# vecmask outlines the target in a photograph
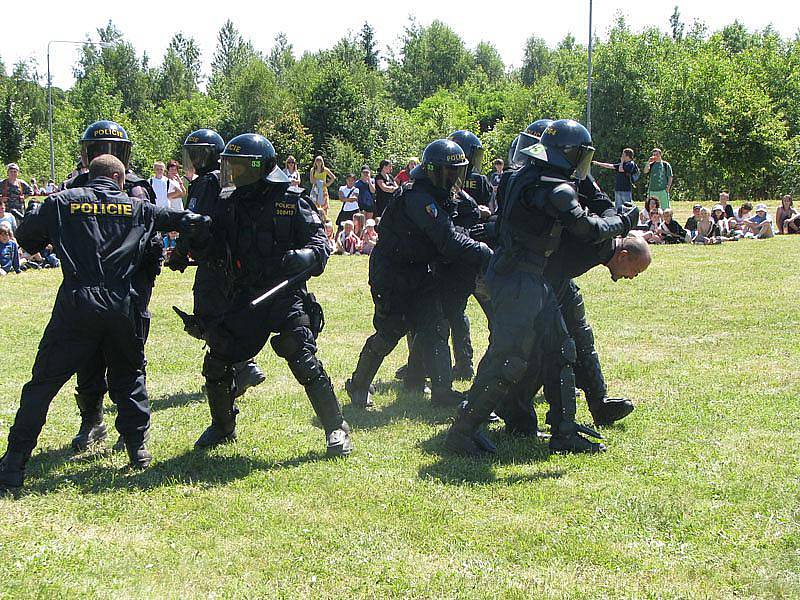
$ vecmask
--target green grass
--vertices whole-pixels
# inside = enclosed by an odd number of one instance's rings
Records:
[[[610,450],[602,456],[548,456],[543,444],[509,438],[496,426],[491,432],[500,452],[494,460],[472,461],[439,453],[450,414],[398,389],[391,376],[406,356],[402,346],[388,358],[378,376],[377,409],[365,413],[345,407],[357,449],[348,461],[323,459],[323,437],[301,388],[269,347],[258,358],[270,379],[242,399],[238,443],[203,454],[191,445],[209,421],[200,387],[201,344],[182,333],[169,305],[191,306],[191,278],[165,272],[154,294],[148,382],[154,409],[151,449],[157,459],[146,473],[128,473],[123,456],[106,454],[72,461],[68,447],[79,421],[70,383],[56,398],[30,467],[26,491],[17,500],[0,499],[0,598],[73,597],[481,598],[797,598],[800,594],[800,521],[797,306],[800,285],[794,263],[800,247],[799,236],[710,247],[656,247],[653,266],[637,280],[613,283],[601,268],[580,279],[612,393],[634,397],[638,409],[621,425],[603,430]],[[0,385],[0,436],[6,437],[61,275],[51,270],[0,279],[0,303],[4,310],[4,367]],[[320,339],[320,353],[340,394],[372,325],[366,257],[333,257],[324,276],[311,283],[326,309],[328,324]],[[473,338],[479,357],[486,347],[486,322],[472,301]],[[590,420],[583,404],[578,418]]]

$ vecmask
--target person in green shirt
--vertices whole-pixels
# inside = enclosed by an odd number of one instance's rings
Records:
[[[670,164],[662,159],[662,151],[658,148],[654,148],[652,154],[642,172],[650,175],[648,185],[647,197],[654,196],[658,198],[662,209],[670,208],[670,198],[669,194],[673,180],[673,172]]]

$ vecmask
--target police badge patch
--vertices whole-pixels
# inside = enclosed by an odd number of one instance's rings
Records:
[[[438,210],[435,204],[431,202],[431,204],[425,206],[425,209],[431,218],[436,218],[438,215]]]

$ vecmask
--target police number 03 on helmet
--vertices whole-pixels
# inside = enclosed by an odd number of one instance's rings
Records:
[[[289,181],[285,174],[277,166],[277,155],[272,143],[266,138],[258,134],[249,133],[236,136],[228,142],[221,156],[221,184],[223,188],[242,188],[263,180],[273,183],[280,183]]]

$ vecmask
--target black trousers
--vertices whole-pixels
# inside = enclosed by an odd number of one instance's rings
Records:
[[[19,408],[9,434],[9,451],[30,453],[36,445],[38,437],[44,425],[50,404],[63,385],[80,369],[98,357],[102,358],[103,369],[107,376],[107,386],[111,398],[118,408],[116,427],[126,439],[134,443],[141,442],[150,424],[150,407],[145,384],[144,324],[139,313],[133,306],[130,296],[119,296],[103,288],[82,288],[72,289],[62,286],[59,290],[50,320],[44,332],[33,367],[31,380],[23,386]]]

